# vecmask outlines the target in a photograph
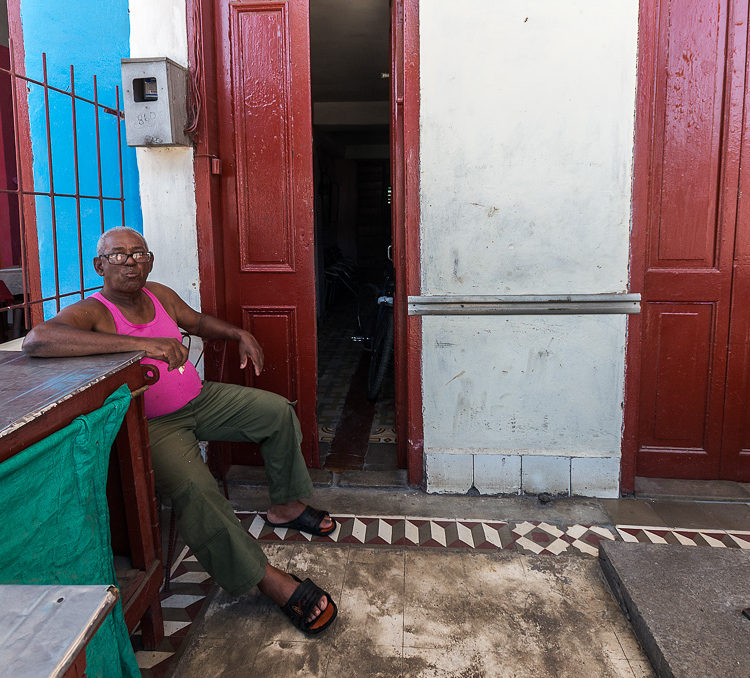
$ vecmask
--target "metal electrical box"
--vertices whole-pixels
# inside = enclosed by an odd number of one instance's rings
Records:
[[[187,146],[191,144],[189,137],[184,131],[187,120],[187,69],[166,57],[134,58],[121,60],[121,67],[123,86],[126,138],[128,146]]]

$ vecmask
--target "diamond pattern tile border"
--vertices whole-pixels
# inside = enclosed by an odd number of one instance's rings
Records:
[[[265,523],[265,513],[237,512],[237,516],[253,537],[261,541],[274,542],[322,542],[365,545],[369,546],[384,545],[429,548],[508,550],[528,554],[598,556],[598,543],[603,540],[690,545],[750,550],[750,531],[736,531],[621,525],[611,528],[595,525],[556,526],[545,522],[518,522],[388,516],[336,515],[338,528],[329,536],[315,537],[285,528],[273,528]],[[163,642],[155,651],[142,650],[141,635],[137,631],[132,640],[143,678],[162,678],[167,675],[192,623],[206,603],[213,581],[188,549],[184,548],[173,565],[171,591],[162,595],[165,635]]]
[[[423,547],[429,548],[490,549],[515,550],[525,553],[552,555],[571,553],[595,556],[598,552],[598,543],[603,539],[615,540],[617,536],[613,530],[602,526],[576,525],[562,528],[543,522],[529,522],[511,523],[504,521],[486,521],[466,519],[444,519],[390,516],[365,516],[343,515],[336,516],[337,528],[330,536],[316,537],[285,528],[274,528],[266,524],[264,513],[237,513],[251,535],[260,541],[285,542],[291,541]]]
[[[719,548],[750,549],[750,531],[673,528],[621,525],[614,528],[596,525],[582,525],[558,526],[543,522],[518,522],[388,516],[335,515],[338,527],[330,536],[317,537],[284,528],[273,528],[265,523],[265,513],[243,512],[237,514],[252,536],[260,541],[295,541],[427,547],[516,550],[520,552],[548,555],[573,554],[597,556],[599,543],[602,539],[641,542],[709,546]]]
[[[618,525],[616,528],[622,541],[629,542],[670,544],[677,544],[695,546],[709,546],[717,548],[738,548],[750,551],[750,531],[699,529],[671,528]]]

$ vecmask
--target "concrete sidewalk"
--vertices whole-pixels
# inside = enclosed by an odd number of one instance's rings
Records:
[[[348,676],[652,676],[652,671],[629,625],[603,580],[596,557],[601,540],[659,543],[691,543],[703,547],[750,549],[750,507],[743,499],[744,487],[731,502],[648,499],[611,500],[560,498],[544,503],[533,497],[434,496],[400,486],[391,478],[380,488],[357,486],[360,480],[352,476],[327,483],[320,477],[310,504],[325,508],[339,518],[340,527],[332,538],[309,539],[293,531],[270,529],[261,518],[269,499],[261,478],[234,480],[229,494],[248,531],[261,541],[274,564],[312,579],[332,593],[340,608],[339,618],[326,634],[310,639],[297,632],[273,605],[256,594],[235,600],[212,588],[209,579],[189,552],[183,551],[176,567],[172,594],[164,598],[165,616],[171,632],[160,653],[137,653],[145,676]]]
[[[629,678],[653,675],[628,624],[602,582],[595,558],[523,556],[515,552],[347,546],[288,545],[272,545],[268,550],[274,565],[310,578],[329,590],[339,605],[339,617],[327,634],[309,639],[294,629],[272,603],[258,594],[235,600],[220,591],[198,624],[173,675],[188,678],[263,676],[267,678],[377,676],[460,676],[464,678],[486,676],[608,676]]]

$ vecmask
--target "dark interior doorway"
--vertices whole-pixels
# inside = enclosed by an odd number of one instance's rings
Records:
[[[391,243],[390,112],[390,10],[388,0],[313,0],[310,4],[311,78],[314,144],[316,276],[318,332],[318,418],[320,458],[326,469],[392,470],[397,468],[392,342],[392,309],[388,309],[388,298],[393,296],[393,265],[388,254]]]

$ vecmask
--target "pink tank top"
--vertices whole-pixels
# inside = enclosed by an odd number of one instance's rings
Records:
[[[200,378],[193,364],[189,360],[185,365],[182,373],[177,369],[168,372],[168,365],[165,361],[143,358],[141,363],[155,365],[159,370],[159,380],[144,393],[146,415],[148,419],[175,412],[200,394],[202,386]],[[171,337],[181,341],[182,335],[177,325],[158,300],[147,288],[142,289],[154,304],[155,318],[147,324],[134,324],[127,320],[117,306],[108,300],[99,292],[92,294],[90,298],[98,299],[110,312],[114,320],[117,334],[145,337]]]

